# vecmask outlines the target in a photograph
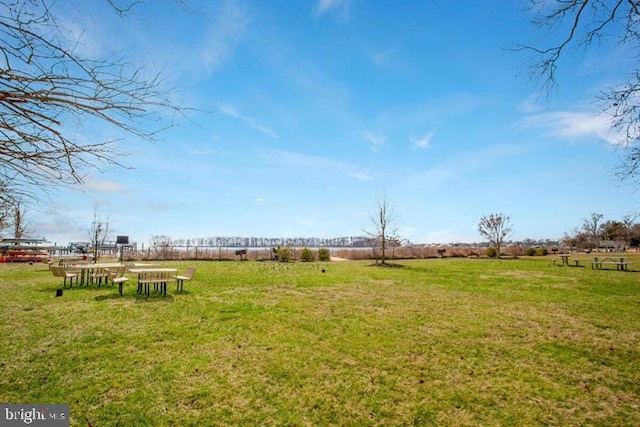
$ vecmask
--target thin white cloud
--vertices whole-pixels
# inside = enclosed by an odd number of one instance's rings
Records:
[[[93,181],[87,182],[82,185],[82,190],[89,191],[99,193],[122,193],[126,192],[126,188],[119,183],[113,181],[104,180],[100,181]]]
[[[204,66],[210,72],[214,71],[226,62],[242,39],[250,23],[250,18],[248,13],[237,2],[223,2],[217,19],[212,22],[200,51],[200,56]]]
[[[544,109],[544,107],[538,103],[539,98],[540,100],[540,95],[535,94],[519,104],[518,109],[526,114],[530,114],[537,113]]]
[[[336,6],[337,2],[336,0],[319,0],[317,4],[316,5],[316,13],[320,15],[324,14],[326,12],[331,9],[331,8]]]
[[[369,143],[371,147],[372,151],[377,151],[379,147],[385,143],[386,141],[386,137],[368,132],[365,132],[364,136],[363,134],[363,139]]]
[[[252,128],[266,134],[272,138],[277,138],[277,134],[269,128],[259,124],[251,118],[244,115],[240,113],[234,108],[228,105],[224,105],[219,107],[219,112],[228,116],[239,120],[250,126]]]
[[[263,205],[265,203],[265,199],[260,197],[259,197],[255,199],[255,204],[258,205]]]
[[[306,171],[318,171],[342,174],[356,179],[363,182],[371,180],[374,178],[362,171],[357,166],[347,163],[338,161],[328,158],[281,150],[265,150],[264,153],[266,159],[283,167],[300,169]]]
[[[370,181],[374,179],[373,176],[359,172],[355,172],[353,173],[349,173],[348,176],[352,177],[361,182],[365,182]]]
[[[369,41],[362,41],[358,44],[364,54],[374,66],[387,69],[396,67],[400,64],[405,63],[402,59],[402,54],[392,45],[385,43]]]
[[[545,129],[548,135],[559,138],[577,139],[579,138],[596,137],[612,144],[619,144],[621,140],[620,136],[611,130],[612,122],[610,116],[603,114],[596,114],[583,112],[567,111],[557,111],[548,113],[533,115],[526,118],[519,123],[522,127],[529,128],[538,128]]]
[[[446,159],[442,162],[424,170],[411,174],[406,175],[409,186],[418,185],[423,188],[441,188],[462,176],[481,170],[488,170],[508,161],[514,161],[518,158],[525,156],[529,153],[531,148],[527,145],[509,143],[511,144],[499,144],[483,147],[476,150],[462,152],[455,156]]]
[[[429,148],[431,145],[431,141],[435,133],[431,132],[427,134],[419,137],[412,136],[410,139],[411,143],[415,146],[422,149]]]
[[[32,223],[32,227],[36,236],[42,236],[57,244],[64,244],[70,240],[86,240],[90,233],[87,225],[79,222],[77,217],[71,217],[67,214],[49,214],[43,222],[37,221]],[[45,217],[37,217],[39,219]]]
[[[349,19],[350,4],[350,0],[320,0],[316,3],[315,10],[315,14],[318,16],[322,16],[331,11],[335,11],[340,13],[340,17],[345,20]]]

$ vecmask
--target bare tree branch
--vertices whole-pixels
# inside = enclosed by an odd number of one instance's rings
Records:
[[[568,48],[573,47],[587,50],[606,38],[629,47],[634,54],[635,61],[640,57],[640,0],[531,0],[532,9],[537,12],[533,22],[540,28],[546,28],[553,34],[560,34],[556,42],[545,48],[523,45],[518,46],[516,50],[533,52],[530,75],[539,80],[547,93],[558,84],[557,71],[563,58],[570,55]],[[622,180],[635,180],[640,186],[640,69],[636,69],[625,82],[611,87],[602,92],[598,99],[602,111],[608,113],[612,120],[612,129],[618,137],[623,154],[621,164],[615,174]]]
[[[28,186],[43,187],[82,183],[88,171],[106,164],[124,167],[120,160],[123,154],[116,147],[117,138],[100,141],[86,141],[74,135],[71,124],[94,121],[101,122],[138,138],[154,140],[159,132],[173,125],[172,117],[182,109],[170,102],[167,90],[158,73],[146,78],[143,68],[130,69],[130,65],[122,60],[85,58],[79,55],[61,35],[61,29],[50,9],[54,0],[0,0],[0,182],[7,197],[7,190],[29,193]],[[131,10],[138,2],[107,0],[117,14],[123,15]]]

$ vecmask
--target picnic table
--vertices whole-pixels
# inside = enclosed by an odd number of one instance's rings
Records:
[[[561,254],[557,255],[561,258],[561,263],[558,265],[563,266],[571,266],[580,267],[580,261],[579,259],[575,259],[573,260],[573,264],[570,263],[570,259],[571,255],[567,254]],[[552,265],[556,265],[556,258],[552,259]]]
[[[124,264],[110,262],[112,263],[87,263],[73,264],[67,267],[67,269],[72,270],[78,270],[80,273],[80,280],[79,284],[81,285],[89,282],[89,280],[95,272],[106,269],[111,268],[115,268],[120,267]]]
[[[603,269],[604,265],[616,265],[616,270],[621,271],[628,271],[628,265],[630,264],[625,257],[615,257],[617,258],[606,257],[600,260],[599,257],[594,257],[594,261],[591,263],[592,269]]]

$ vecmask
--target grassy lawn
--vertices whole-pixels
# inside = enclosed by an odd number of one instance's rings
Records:
[[[138,297],[131,279],[123,297],[111,286],[65,289],[62,298],[53,296],[62,283],[42,265],[0,265],[0,312],[2,316],[0,356],[0,403],[69,403],[72,426],[92,426],[329,425],[427,425],[468,426],[543,425],[640,426],[640,273],[551,266],[549,257],[514,260],[443,259],[403,261],[404,268],[380,268],[361,262],[275,264],[268,262],[216,262],[166,263],[180,269],[195,264],[198,273],[180,295],[171,287],[167,296]],[[640,269],[639,256],[631,266]]]

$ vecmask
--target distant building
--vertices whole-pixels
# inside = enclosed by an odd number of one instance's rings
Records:
[[[598,251],[611,252],[624,252],[626,248],[626,241],[620,240],[603,240],[598,243],[597,248]]]

